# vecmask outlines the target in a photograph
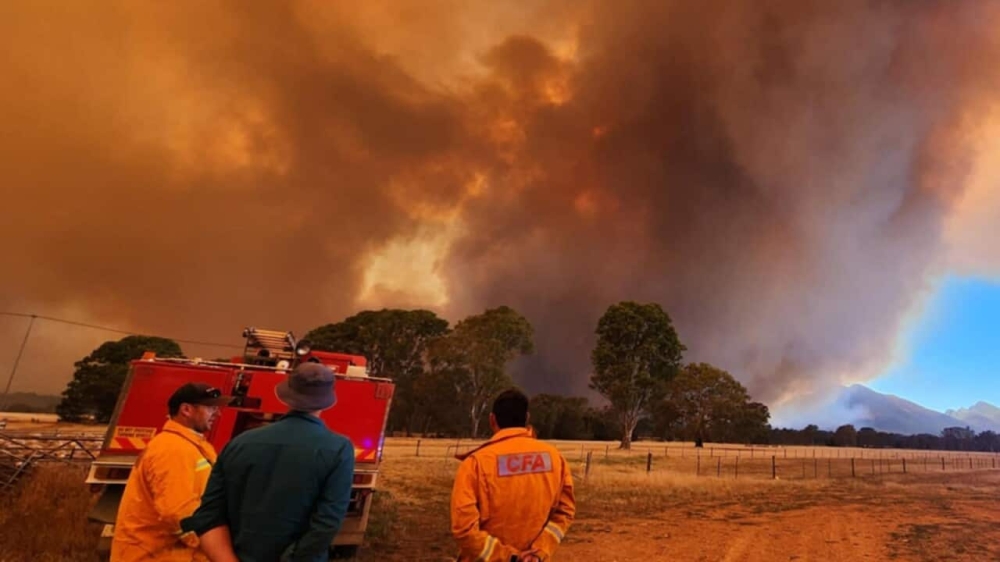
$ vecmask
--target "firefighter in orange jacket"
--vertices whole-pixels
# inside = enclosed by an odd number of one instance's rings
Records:
[[[458,470],[451,497],[451,531],[460,548],[459,561],[508,562],[513,561],[532,562],[549,560],[567,532],[576,512],[572,476],[566,461],[555,447],[535,439],[533,431],[528,427],[528,397],[512,388],[499,395],[493,405],[490,422],[494,434],[490,441],[469,453],[455,456],[462,462]]]
[[[215,449],[203,436],[209,429],[221,406],[229,403],[231,396],[222,396],[219,390],[203,383],[188,383],[177,389],[168,401],[169,420],[143,451],[132,470],[119,505],[112,542],[111,562],[169,561],[174,562],[200,562],[208,559],[198,548],[198,539],[193,533],[181,534],[180,521],[194,512],[199,505],[217,455]]]

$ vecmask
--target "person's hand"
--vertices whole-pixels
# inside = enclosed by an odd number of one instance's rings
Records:
[[[542,562],[540,551],[536,550],[531,550],[527,551],[523,551],[518,554],[518,562]]]

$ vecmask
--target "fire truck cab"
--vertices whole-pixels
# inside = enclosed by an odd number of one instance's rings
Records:
[[[243,333],[246,340],[243,356],[225,362],[194,359],[160,358],[149,352],[141,359],[132,362],[98,455],[91,465],[86,481],[101,497],[87,517],[103,525],[100,550],[105,555],[109,552],[119,503],[131,470],[139,454],[167,421],[167,399],[178,387],[188,382],[205,382],[234,397],[229,406],[223,408],[206,437],[220,453],[229,440],[243,432],[276,421],[289,409],[275,397],[274,387],[299,363],[309,361],[324,363],[336,372],[337,404],[320,415],[329,429],[350,438],[355,450],[355,470],[351,500],[345,520],[331,547],[331,554],[338,557],[352,555],[363,542],[373,495],[376,488],[388,415],[394,391],[392,380],[368,376],[365,356],[314,351],[306,341],[296,341],[292,333],[248,328]]]

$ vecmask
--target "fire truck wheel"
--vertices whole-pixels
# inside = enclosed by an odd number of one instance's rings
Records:
[[[352,559],[356,556],[358,549],[358,545],[340,545],[331,548],[329,557],[331,560]]]

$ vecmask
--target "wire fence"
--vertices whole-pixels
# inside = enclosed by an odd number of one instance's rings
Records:
[[[722,445],[697,448],[692,444],[636,442],[631,450],[620,450],[617,443],[593,442],[547,441],[555,446],[573,466],[575,475],[585,479],[597,471],[620,470],[655,472],[667,472],[703,477],[738,479],[754,478],[791,480],[857,478],[895,474],[995,470],[1000,466],[1000,453],[821,447],[789,447],[771,446],[749,447]],[[487,441],[404,438],[391,438],[386,440],[382,458],[452,458],[482,445]]]
[[[60,434],[44,434],[28,432],[0,433],[0,493],[12,487],[20,477],[27,473],[33,465],[44,463],[64,463],[69,464],[90,462],[95,459],[104,439],[91,433]]]

